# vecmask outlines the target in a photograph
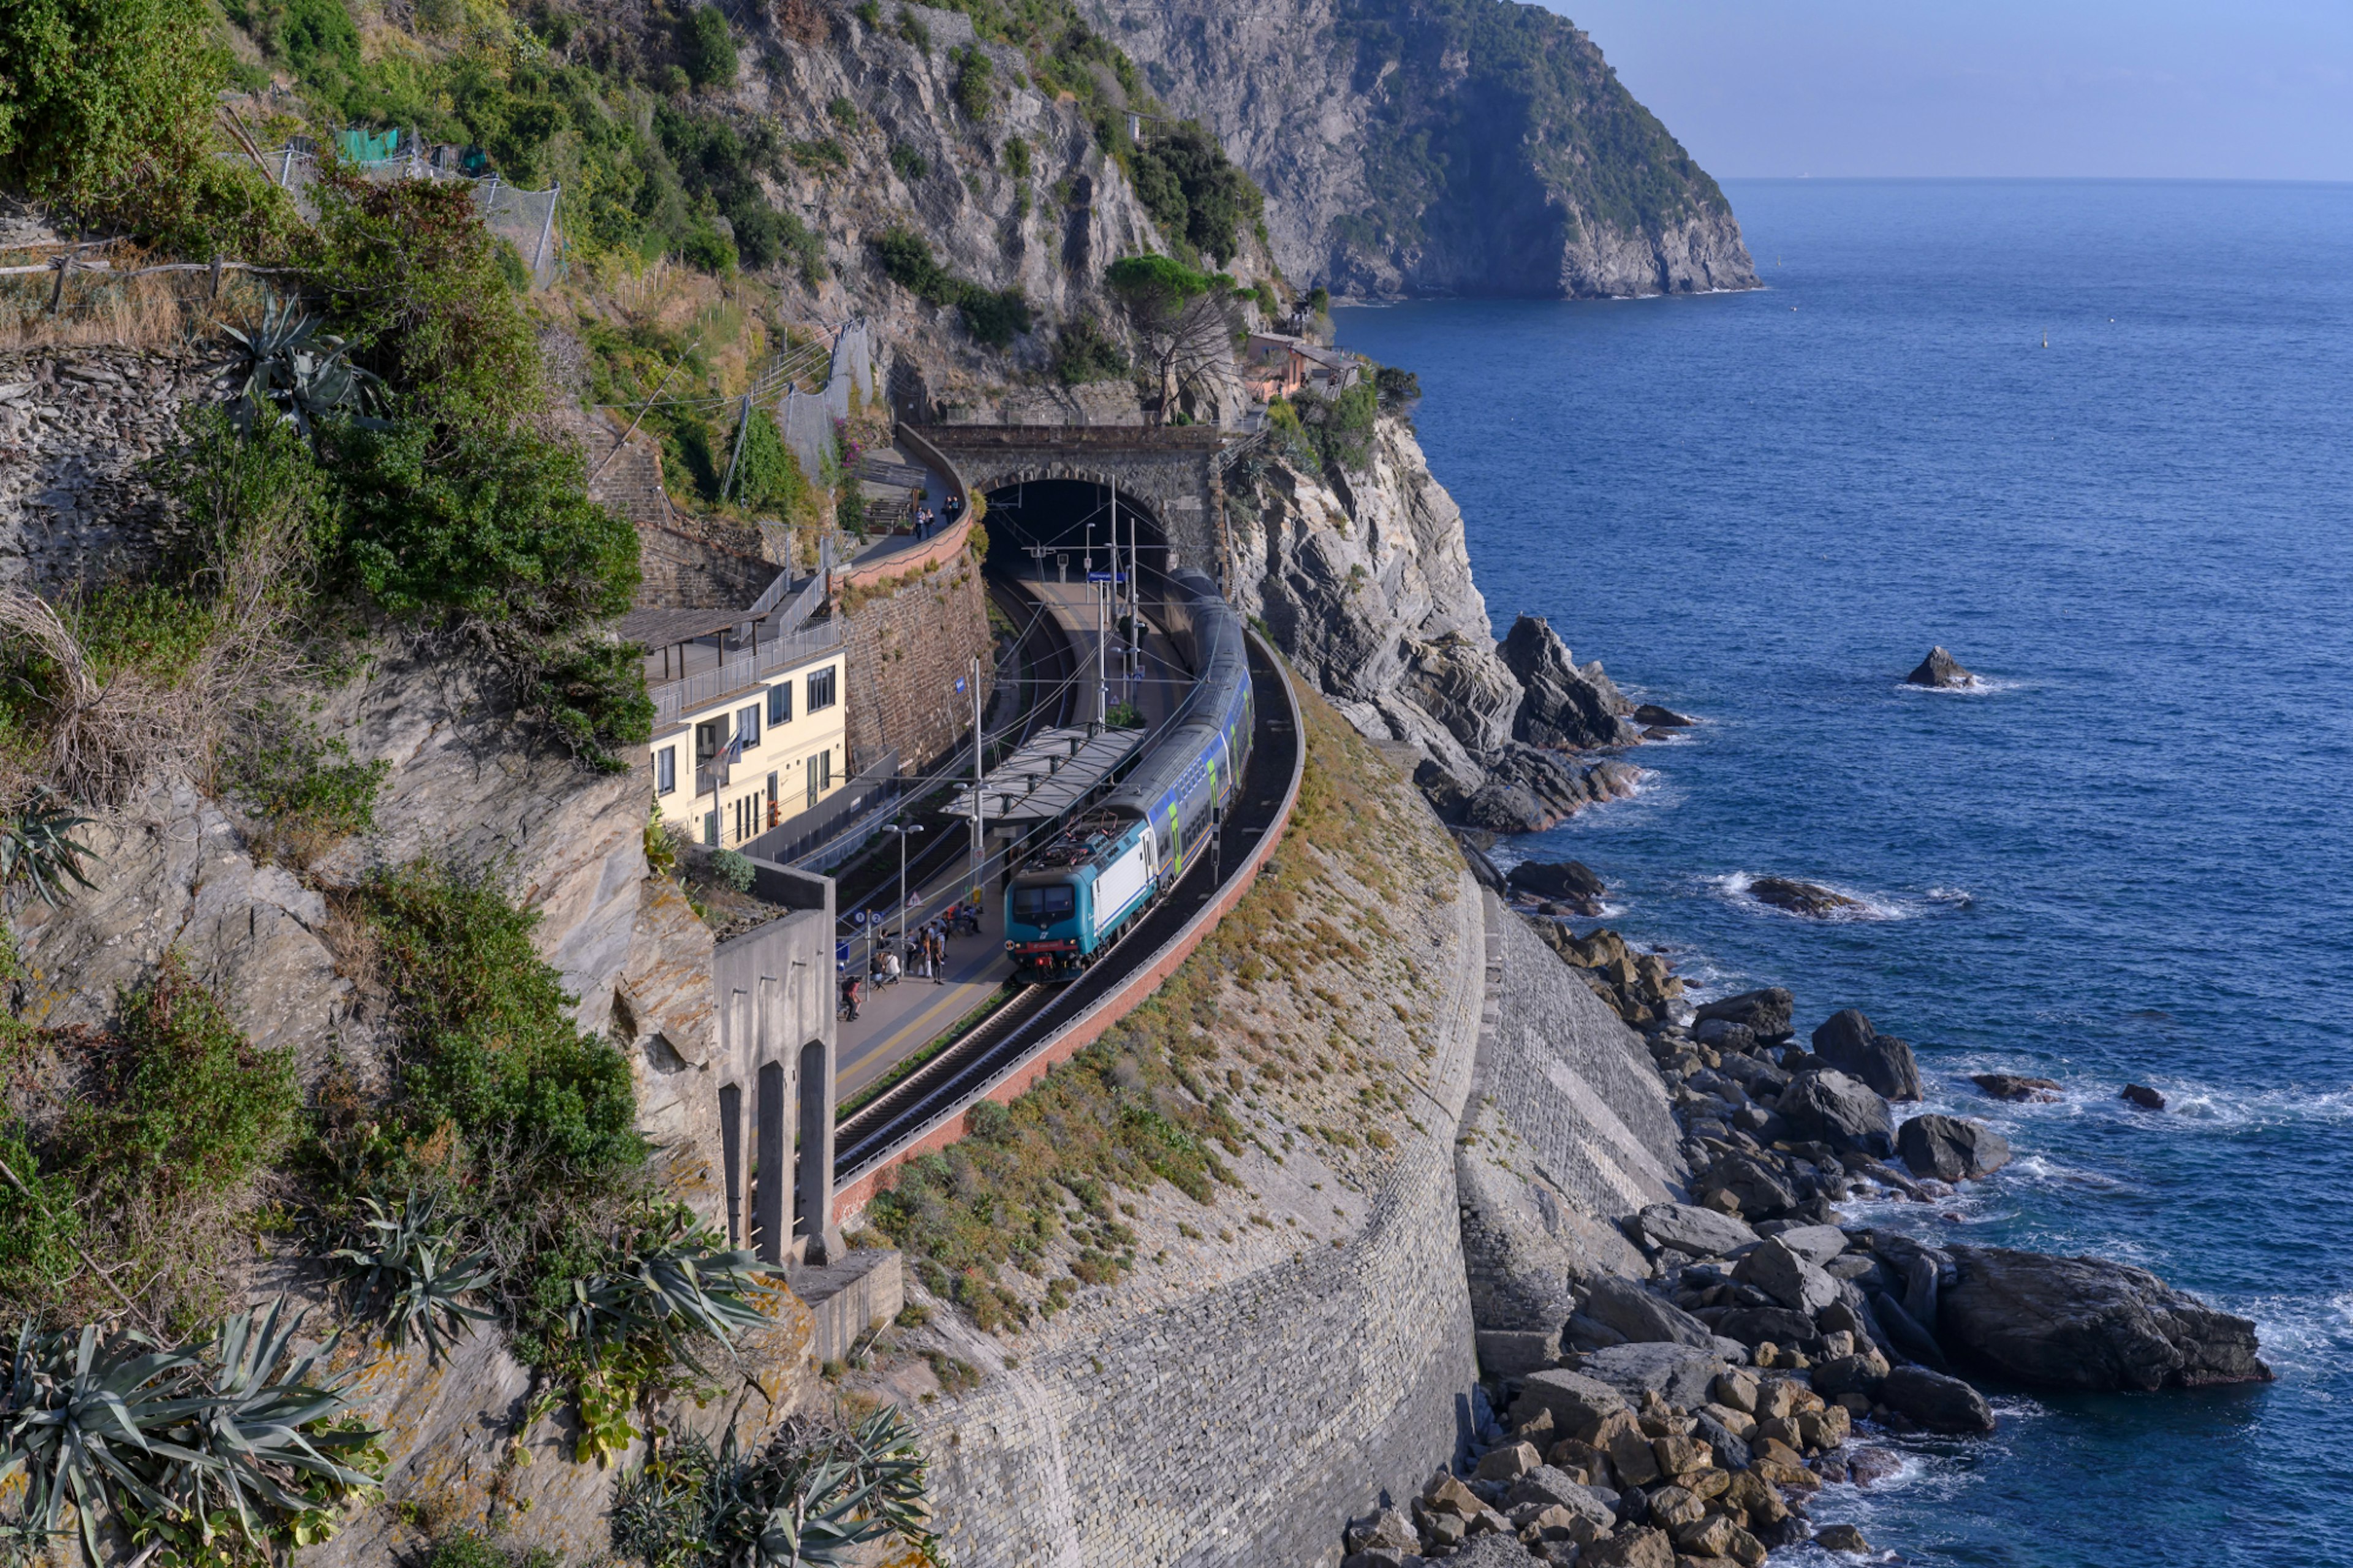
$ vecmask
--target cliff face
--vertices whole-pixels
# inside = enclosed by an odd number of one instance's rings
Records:
[[[1487,831],[1530,831],[1633,788],[1634,770],[1620,761],[1580,759],[1573,749],[1625,744],[1637,735],[1619,716],[1630,707],[1595,661],[1579,669],[1550,626],[1526,617],[1499,647],[1469,562],[1459,509],[1432,475],[1409,424],[1388,415],[1378,420],[1365,472],[1310,472],[1289,458],[1251,455],[1228,473],[1228,515],[1235,555],[1232,595],[1239,607],[1263,619],[1295,668],[1366,737],[1408,750],[1416,780],[1448,817]]]
[[[1267,190],[1266,223],[1273,255],[1294,281],[1358,297],[1450,294],[1603,297],[1756,287],[1757,278],[1728,202],[1662,124],[1627,91],[1588,37],[1555,13],[1503,0],[1294,0],[1228,9],[1169,0],[1114,8],[1099,1],[1092,8],[1174,110],[1206,121]]]

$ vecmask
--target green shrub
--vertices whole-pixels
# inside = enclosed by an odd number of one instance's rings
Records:
[[[645,1147],[634,1130],[635,1102],[628,1063],[615,1047],[573,1024],[559,977],[531,944],[538,916],[517,908],[487,877],[422,861],[377,874],[365,887],[365,910],[377,942],[382,978],[392,998],[401,1046],[401,1115],[417,1135],[425,1136],[445,1122],[475,1147],[494,1150],[520,1173],[541,1173],[554,1182],[641,1164]]]
[[[902,6],[898,16],[898,29],[901,37],[927,56],[931,47],[931,39],[927,26],[912,11]]]
[[[1130,174],[1138,195],[1166,237],[1182,242],[1223,263],[1238,253],[1242,229],[1258,221],[1263,210],[1263,194],[1245,172],[1230,163],[1212,134],[1196,120],[1176,124],[1129,155]]]
[[[680,43],[684,68],[691,81],[697,86],[724,85],[734,80],[739,68],[738,53],[725,13],[716,5],[702,5],[688,12],[683,20]]]
[[[590,637],[542,651],[526,694],[525,710],[548,726],[577,759],[599,772],[625,773],[632,764],[625,751],[649,741],[655,711],[644,679],[643,647]]]
[[[214,91],[226,80],[228,58],[214,40],[214,20],[203,0],[16,0],[0,9],[0,187],[12,187],[90,218],[115,209],[147,187],[185,180],[212,156],[206,128],[214,116]]]
[[[1126,351],[1098,322],[1088,317],[1078,317],[1066,323],[1059,332],[1054,353],[1054,370],[1059,380],[1067,386],[1116,379],[1127,374],[1132,365]]]
[[[407,420],[387,432],[353,433],[345,437],[345,501],[341,530],[329,549],[330,576],[354,584],[393,614],[457,613],[534,634],[561,633],[591,619],[620,616],[629,608],[638,582],[636,533],[630,522],[586,497],[582,455],[571,443],[522,427],[459,426],[441,436],[420,421]]]
[[[928,173],[928,163],[916,149],[905,142],[894,142],[891,148],[889,157],[894,170],[902,179],[910,184],[920,182]]]
[[[1423,395],[1416,373],[1395,366],[1380,366],[1376,373],[1374,384],[1381,410],[1394,413],[1407,413]]]
[[[988,56],[977,47],[967,47],[953,51],[951,57],[956,63],[957,72],[952,91],[955,102],[966,118],[976,123],[986,121],[994,106],[993,64]]]
[[[269,1053],[254,1048],[231,1021],[219,1000],[192,975],[177,949],[166,952],[152,980],[122,996],[115,1048],[107,1054],[99,1088],[74,1108],[64,1136],[67,1167],[100,1206],[216,1196],[241,1184],[288,1144],[301,1104],[290,1049]]]
[[[787,514],[803,503],[810,488],[795,454],[785,445],[770,410],[754,405],[743,430],[732,498],[744,507]]]
[[[102,683],[133,669],[152,685],[167,689],[178,686],[206,650],[218,628],[218,620],[211,603],[194,590],[155,581],[110,583],[86,597],[69,603],[61,617],[80,645],[93,678]]]
[[[343,739],[323,735],[311,721],[265,710],[247,744],[224,758],[223,777],[228,792],[277,829],[289,827],[337,837],[367,831],[373,826],[377,798],[392,766],[388,761],[355,762]]]
[[[861,126],[862,117],[854,101],[846,96],[837,96],[828,104],[828,114],[832,121],[843,132],[854,132]]]
[[[19,1123],[0,1123],[0,1159],[25,1186],[0,1183],[0,1299],[29,1311],[56,1302],[82,1268],[74,1247],[82,1232],[73,1182],[60,1174],[45,1173]]]
[[[1019,136],[1008,137],[1002,150],[1008,172],[1018,180],[1027,180],[1032,173],[1033,160],[1031,144],[1024,138]]]
[[[755,879],[755,868],[750,858],[734,850],[723,848],[712,852],[709,858],[710,868],[716,879],[739,892],[749,892]]]
[[[1001,348],[1032,326],[1032,311],[1019,288],[995,292],[950,274],[936,262],[926,241],[902,226],[894,226],[874,242],[886,276],[932,305],[953,304],[958,307],[967,331],[983,342]]]

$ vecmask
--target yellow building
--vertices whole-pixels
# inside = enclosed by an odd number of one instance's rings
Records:
[[[844,653],[838,631],[825,626],[733,652],[710,647],[708,637],[665,647],[649,660],[649,690],[657,707],[650,761],[654,798],[665,824],[684,828],[697,843],[733,849],[814,808],[845,785],[849,776]]]

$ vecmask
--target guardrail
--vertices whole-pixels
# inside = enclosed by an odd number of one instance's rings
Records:
[[[761,679],[809,656],[840,645],[844,639],[838,622],[827,621],[797,632],[782,635],[715,668],[665,683],[649,685],[658,725],[675,721],[686,711],[758,682]]]

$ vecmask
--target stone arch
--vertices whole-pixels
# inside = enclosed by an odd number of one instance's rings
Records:
[[[922,435],[953,458],[972,491],[984,494],[1012,485],[1058,480],[1108,486],[1116,490],[1124,505],[1134,504],[1155,524],[1176,563],[1223,574],[1222,493],[1217,473],[1221,434],[1213,427],[934,426],[923,428]]]

